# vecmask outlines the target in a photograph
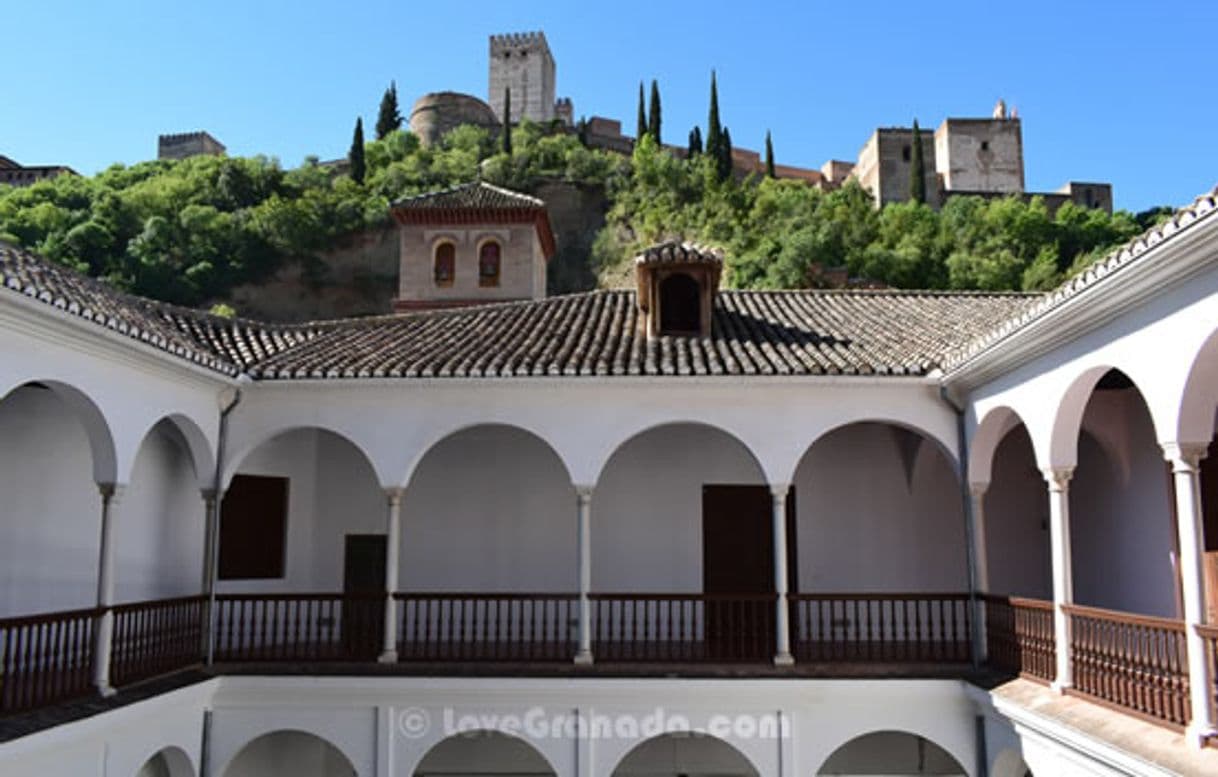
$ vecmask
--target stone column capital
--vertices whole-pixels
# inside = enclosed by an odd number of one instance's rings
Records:
[[[1051,492],[1063,492],[1068,488],[1068,484],[1074,472],[1074,467],[1057,467],[1045,468],[1042,472]]]
[[[1165,458],[1171,465],[1174,473],[1194,473],[1199,471],[1201,460],[1205,458],[1208,452],[1208,445],[1204,443],[1170,442],[1161,444]]]
[[[776,500],[785,500],[790,490],[791,484],[786,482],[780,482],[778,483],[770,483],[769,488],[773,498]]]
[[[577,499],[580,505],[585,505],[590,503],[594,492],[594,486],[586,484],[573,484],[577,497]]]
[[[990,483],[988,482],[970,482],[968,485],[970,495],[975,498],[983,497],[988,490]]]
[[[218,497],[219,491],[213,488],[204,488],[200,490],[201,498],[208,503],[214,502]]]
[[[405,492],[405,488],[399,487],[386,487],[383,489],[386,496],[387,501],[390,507],[399,507]]]
[[[126,484],[111,482],[101,482],[96,484],[103,501],[112,504],[118,502],[122,497],[126,488]]]

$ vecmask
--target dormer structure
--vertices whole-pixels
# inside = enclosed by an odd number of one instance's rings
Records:
[[[555,250],[555,241],[544,201],[537,198],[478,181],[453,188],[398,200],[390,207],[400,227],[399,293],[393,304],[396,311],[463,306],[497,301],[538,300],[546,296],[546,265]]]
[[[687,242],[669,241],[651,247],[635,258],[638,293],[637,300],[645,333],[648,338],[666,335],[708,337],[712,334],[712,313],[723,265],[722,253]]]

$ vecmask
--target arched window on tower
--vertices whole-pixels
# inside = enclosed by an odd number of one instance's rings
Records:
[[[498,241],[490,240],[482,244],[479,249],[479,285],[483,287],[495,287],[500,285],[501,253],[501,247]]]
[[[691,276],[684,273],[675,273],[662,280],[659,287],[660,329],[661,334],[697,334],[701,331],[700,289],[698,283]]]
[[[436,286],[452,286],[455,272],[455,245],[451,242],[442,242],[437,244],[434,250],[433,277]]]

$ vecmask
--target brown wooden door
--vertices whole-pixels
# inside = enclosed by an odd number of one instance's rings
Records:
[[[767,486],[743,485],[704,485],[703,490],[703,592],[709,596],[705,604],[705,633],[708,656],[733,659],[766,659],[773,655],[775,633],[773,604],[734,600],[730,597],[774,593],[772,496]],[[787,503],[788,582],[796,580],[794,488],[790,490]]]
[[[384,632],[384,606],[386,551],[386,535],[375,534],[371,535],[346,535],[344,553],[344,594],[361,596],[344,601],[342,629],[344,646],[348,654],[358,657],[372,657],[379,653]]]

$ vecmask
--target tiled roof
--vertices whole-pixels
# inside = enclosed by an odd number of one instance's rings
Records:
[[[1189,205],[1179,209],[1164,223],[1148,230],[1091,265],[1084,271],[1011,316],[976,336],[961,341],[962,345],[945,354],[943,367],[950,369],[960,365],[1035,320],[1045,315],[1108,277],[1133,265],[1150,249],[1178,235],[1218,212],[1218,186],[1199,196]]]
[[[1033,301],[1029,295],[874,291],[720,291],[716,303],[712,338],[660,337],[649,341],[641,334],[633,292],[598,291],[541,300],[351,321],[329,326],[304,343],[264,359],[248,370],[258,379],[407,377],[629,376],[760,375],[922,375],[934,368],[943,353],[961,337],[975,336]]]
[[[722,265],[723,259],[721,252],[689,242],[669,241],[648,248],[635,258],[635,265],[682,264],[697,264]]]
[[[489,209],[536,209],[545,207],[544,202],[538,198],[499,187],[480,181],[476,181],[443,190],[400,199],[392,203],[392,208],[408,210]]]
[[[233,320],[124,294],[105,284],[38,257],[22,249],[0,242],[0,288],[24,295],[194,363],[227,375],[234,375],[259,360],[305,340],[316,334],[316,328],[269,325],[237,319]]]

